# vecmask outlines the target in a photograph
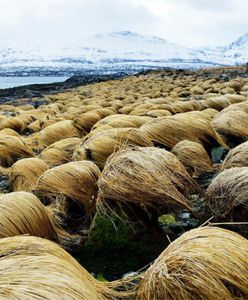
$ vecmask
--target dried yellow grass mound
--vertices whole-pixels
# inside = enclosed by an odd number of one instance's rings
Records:
[[[0,136],[0,165],[4,167],[9,167],[19,159],[33,157],[34,155],[28,146],[25,142],[21,137],[13,136],[7,136],[3,135],[5,136]]]
[[[226,157],[225,158],[222,164],[222,169],[228,169],[234,167],[244,167],[244,166],[248,167],[248,142],[245,142],[230,150]]]
[[[95,206],[97,191],[97,181],[101,171],[98,168],[93,162],[85,161],[79,161],[77,162],[73,162],[52,168],[43,173],[39,178],[34,192],[38,195],[40,199],[46,203],[51,203],[56,206],[55,204],[62,205],[69,219],[69,214],[76,213],[82,220],[85,216],[89,216],[93,214],[95,210]]]
[[[213,165],[206,151],[202,145],[198,143],[186,140],[182,140],[173,147],[171,152],[175,155],[177,156],[177,157],[186,168],[190,174],[193,174],[197,176],[205,172],[209,172],[213,170]]]
[[[20,236],[0,239],[0,299],[28,299],[39,300],[44,299],[49,300],[54,299],[97,300],[108,300],[115,299],[114,294],[105,284],[96,280],[74,259],[65,251],[54,243],[47,240],[35,237]]]
[[[227,230],[211,227],[203,227],[189,231],[170,244],[166,250],[161,254],[144,274],[138,289],[137,300],[160,300],[164,299],[173,300],[221,300],[248,299],[248,262],[247,258],[248,242],[245,238],[237,234]]]
[[[142,116],[122,115],[116,114],[114,115],[110,115],[99,121],[93,126],[92,130],[96,129],[102,126],[103,125],[109,125],[109,126],[114,128],[121,127],[134,127],[138,128],[139,127],[145,123],[150,120],[150,118],[146,116]]]
[[[205,195],[207,204],[210,209],[211,213],[215,216],[220,217],[231,219],[237,221],[247,221],[248,193],[247,187],[248,183],[248,167],[237,167],[222,171],[217,177],[216,176],[209,186]]]
[[[148,146],[153,146],[153,145],[149,138],[144,134],[135,128],[116,128],[107,130],[97,133],[90,137],[83,140],[82,144],[75,151],[73,157],[74,160],[83,160],[85,159],[94,161],[102,169],[108,157],[114,152],[118,150],[122,147],[126,145]]]
[[[140,127],[140,131],[148,135],[155,145],[161,145],[166,148],[170,149],[173,148],[176,144],[182,140],[187,140],[195,142],[202,144],[206,148],[218,145],[224,145],[223,141],[220,138],[216,133],[212,127],[210,123],[211,117],[201,112],[188,112],[179,114],[169,117],[164,117],[158,118],[145,124]]]
[[[4,117],[0,122],[0,130],[7,128],[11,129],[19,133],[22,132],[25,127],[25,125],[23,121],[22,120],[15,117]]]
[[[52,219],[52,215],[49,209],[42,205],[40,201],[37,197],[30,193],[24,192],[12,192],[14,193],[2,194],[0,196],[0,238],[8,237],[18,235],[27,234],[57,241],[59,240],[58,234],[55,226]]]
[[[173,103],[171,103],[171,108],[174,112],[175,113],[182,113],[191,111],[200,110],[201,108],[201,106],[198,101],[194,100],[189,100],[191,101],[176,101]]]
[[[172,115],[170,111],[163,109],[155,109],[157,110],[153,109],[155,110],[150,110],[143,115],[146,116],[147,116],[155,118],[159,117],[170,116]]]
[[[74,119],[74,124],[76,127],[81,129],[82,130],[86,130],[84,131],[89,132],[94,124],[98,121],[101,120],[101,116],[96,112],[94,111],[90,111],[78,116]]]
[[[5,128],[5,129],[0,130],[0,136],[15,136],[20,137],[20,135],[14,130],[9,128]]]
[[[67,138],[73,137],[77,137],[79,138],[85,135],[85,133],[80,131],[74,126],[73,121],[69,120],[63,120],[65,121],[60,121],[48,126],[38,133],[36,136],[39,141],[45,145],[48,146],[60,140]]]
[[[71,161],[75,148],[80,145],[81,139],[80,139],[76,137],[75,138],[71,138],[63,139],[59,141],[54,143],[48,147],[46,148],[40,153],[39,158],[43,160],[45,162],[50,166],[52,167],[67,163]]]
[[[211,123],[213,127],[218,133],[227,145],[232,148],[236,146],[241,143],[245,142],[248,138],[248,120],[247,115],[248,117],[247,103],[245,102],[240,104],[231,105],[221,112],[217,114]]]
[[[148,212],[151,209],[161,212],[166,211],[172,211],[179,208],[186,208],[191,210],[191,206],[185,195],[197,189],[197,185],[191,178],[184,167],[176,157],[176,156],[165,150],[152,147],[146,147],[144,148],[139,147],[135,148],[130,148],[122,150],[110,156],[98,181],[99,190],[97,202],[97,206],[100,213],[114,206],[131,206],[140,208]]]
[[[74,125],[82,130],[84,130],[87,132],[89,132],[93,126],[95,124],[100,120],[110,115],[114,114],[114,111],[110,109],[102,108],[103,109],[92,110],[94,111],[89,111],[81,115],[75,117],[74,120]]]
[[[49,168],[47,164],[42,160],[38,158],[25,158],[27,159],[22,159],[18,161],[12,165],[9,171],[9,181],[10,187],[12,191],[22,191],[31,192],[35,187],[38,179],[41,174],[42,174]]]
[[[44,125],[44,122],[40,120],[36,120],[34,121],[24,128],[26,129],[23,130],[23,134],[28,135],[32,134],[41,130],[43,125]]]
[[[1,194],[0,197],[0,238],[2,238],[19,235],[26,234],[40,237],[52,240],[62,245],[66,248],[71,248],[81,243],[81,237],[75,235],[71,235],[62,229],[59,224],[59,220],[52,208],[44,206],[34,194],[27,192],[13,192],[6,194]]]

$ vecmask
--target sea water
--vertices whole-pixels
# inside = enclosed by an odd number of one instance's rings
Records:
[[[54,77],[50,76],[42,77],[34,76],[31,76],[27,77],[0,77],[0,89],[4,89],[9,88],[21,86],[35,84],[45,84],[49,83],[62,82],[69,78],[67,77]]]

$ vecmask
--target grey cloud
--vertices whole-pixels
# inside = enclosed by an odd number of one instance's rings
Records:
[[[123,30],[129,30],[138,32],[144,34],[148,34],[160,36],[170,41],[189,46],[212,45],[221,45],[230,42],[248,30],[248,20],[247,16],[248,6],[248,0],[42,0],[38,1],[32,0],[0,0],[1,17],[0,18],[0,40],[12,41],[16,38],[42,41],[44,44],[53,42],[59,43],[81,39],[92,34]],[[160,4],[168,4],[169,10],[164,6]],[[155,11],[150,7],[156,7]],[[159,14],[154,13],[159,10]]]

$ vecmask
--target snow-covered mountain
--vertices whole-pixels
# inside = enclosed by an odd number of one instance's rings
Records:
[[[61,72],[74,73],[75,71],[96,70],[104,72],[127,71],[136,71],[147,68],[168,67],[191,68],[222,64],[225,65],[239,64],[248,61],[248,34],[240,38],[228,46],[212,48],[192,49],[182,46],[154,36],[147,36],[128,31],[122,31],[105,34],[100,34],[83,39],[76,42],[64,45],[33,45],[28,44],[0,45],[0,73],[9,72],[13,74],[20,72],[23,74],[33,72]]]
[[[247,33],[233,42],[229,45],[220,47],[213,47],[196,49],[200,52],[198,56],[201,60],[205,60],[225,65],[236,65],[243,64],[248,62],[248,33]]]

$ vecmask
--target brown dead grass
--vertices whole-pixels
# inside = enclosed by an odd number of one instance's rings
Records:
[[[97,205],[99,212],[111,209],[111,207],[131,206],[138,207],[148,212],[152,209],[161,213],[164,211],[168,212],[175,209],[186,208],[191,210],[190,204],[185,196],[191,192],[197,190],[197,185],[191,178],[183,166],[173,154],[165,150],[151,147],[142,148],[128,148],[120,151],[110,156],[98,181],[99,191]]]
[[[247,258],[248,242],[246,239],[235,233],[227,230],[211,227],[202,227],[190,231],[184,234],[169,245],[165,251],[161,254],[143,275],[137,294],[137,300],[158,300],[162,299],[175,300],[220,300],[247,299],[248,295],[248,283],[247,278],[248,262]]]
[[[116,151],[122,147],[130,145],[145,146],[151,146],[153,145],[149,138],[144,134],[137,129],[133,128],[115,128],[96,133],[88,138],[86,137],[81,144],[75,151],[73,157],[74,160],[83,160],[85,159],[94,161],[102,169],[107,159],[112,153]]]
[[[177,157],[186,168],[189,172],[189,173],[193,175],[193,174],[197,176],[203,173],[212,171],[213,169],[213,164],[210,159],[206,151],[202,145],[198,143],[190,141],[184,140],[182,140],[173,147],[171,152],[175,155],[177,156]]]
[[[225,170],[215,177],[209,186],[206,192],[205,199],[206,197],[206,202],[212,214],[213,215],[219,218],[225,218],[229,221],[235,220],[236,222],[243,221],[247,221],[248,201],[247,191],[248,177],[248,167],[236,167],[229,169]]]
[[[25,158],[27,159],[22,159],[18,161],[12,165],[9,171],[9,182],[11,190],[15,192],[16,191],[22,191],[31,192],[35,187],[38,179],[41,174],[42,174],[49,168],[47,164],[42,160],[38,158]]]

